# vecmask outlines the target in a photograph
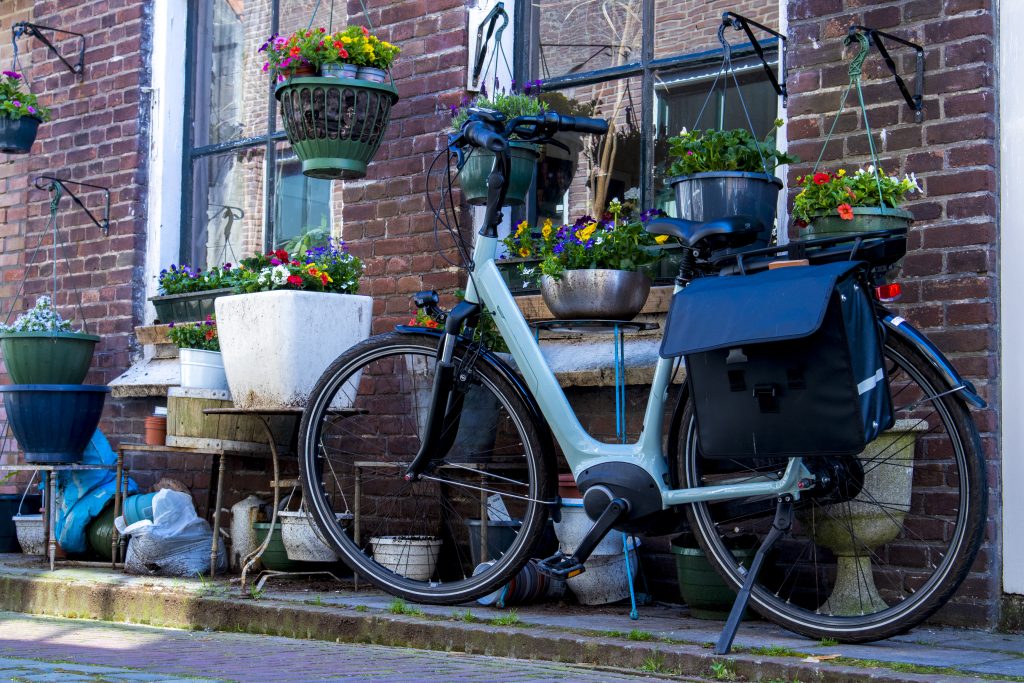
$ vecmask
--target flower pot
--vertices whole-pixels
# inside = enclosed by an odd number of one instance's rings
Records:
[[[520,520],[511,520],[505,521],[487,520],[487,530],[486,557],[481,557],[481,519],[467,519],[463,521],[468,529],[470,545],[470,552],[473,565],[478,565],[482,562],[499,558],[514,542],[522,524]]]
[[[806,239],[851,236],[873,231],[904,228],[908,228],[913,218],[911,213],[903,209],[883,207],[854,207],[852,220],[845,220],[836,213],[814,217],[809,225],[800,231],[800,239]]]
[[[384,83],[387,79],[387,71],[379,68],[366,66],[358,66],[358,78],[368,81],[378,83]]]
[[[593,527],[593,522],[584,510],[581,498],[576,502],[568,503],[564,501],[574,499],[563,499],[563,503],[560,509],[560,521],[554,523],[554,531],[559,543],[559,548],[565,555],[570,555],[575,551],[586,534]],[[617,555],[621,557],[623,552],[623,533],[613,531],[606,535],[591,554],[595,556],[608,555]]]
[[[42,504],[41,496],[37,494],[25,495],[23,499],[22,494],[0,494],[0,553],[19,552],[20,548],[18,544],[15,526],[13,518],[23,511],[38,511]]]
[[[685,219],[703,222],[729,216],[743,215],[753,217],[760,221],[763,227],[754,243],[742,249],[754,249],[768,246],[775,220],[779,192],[783,185],[780,179],[767,174],[732,171],[698,173],[671,178],[668,182],[674,190],[678,217]]]
[[[541,292],[544,302],[556,319],[591,319],[627,321],[633,319],[643,307],[649,294],[651,284],[644,272],[601,269],[564,270],[559,280],[543,274],[540,280]]]
[[[275,95],[280,103],[282,123],[293,149],[302,162],[302,172],[308,176],[327,179],[358,179],[365,176],[368,162],[372,159],[380,145],[388,125],[391,108],[398,99],[397,91],[390,84],[374,83],[364,80],[340,80],[336,78],[304,77],[287,80],[277,85]]]
[[[228,384],[236,407],[252,410],[303,408],[317,380],[335,358],[350,347],[369,336],[373,301],[367,296],[287,290],[272,291],[223,297],[216,301],[218,333]]]
[[[279,511],[278,515],[281,525],[281,537],[288,559],[295,561],[312,562],[335,562],[339,559],[334,550],[327,545],[315,528],[311,517],[304,511]],[[336,517],[339,521],[353,519],[352,513],[336,513]]]
[[[510,145],[511,167],[508,191],[505,200],[506,205],[520,205],[524,203],[535,173],[539,155],[535,144],[512,141]],[[466,159],[457,176],[465,199],[470,205],[485,205],[487,201],[487,178],[492,168],[495,156],[493,152],[485,149],[474,149],[467,152]]]
[[[13,518],[16,530],[17,539],[23,553],[27,555],[46,555],[46,546],[44,520],[42,513],[32,515],[18,515]]]
[[[146,445],[155,445],[162,446],[166,444],[167,428],[167,416],[147,416],[144,421],[144,441]]]
[[[301,571],[307,568],[305,564],[289,559],[282,540],[282,528],[280,521],[274,526],[269,544],[260,557],[260,561],[266,570],[277,571]],[[261,546],[266,539],[270,526],[269,522],[255,522],[252,526],[255,536],[257,547]]]
[[[180,386],[186,388],[220,390],[228,390],[228,384],[221,352],[196,349],[180,348],[179,353],[181,373],[180,378]]]
[[[100,336],[71,332],[9,332],[0,334],[0,345],[8,372],[15,384],[80,384],[84,379],[90,366],[96,343],[100,340]]]
[[[156,296],[149,298],[156,310],[157,322],[165,324],[170,323],[202,321],[215,313],[214,302],[217,298],[234,293],[230,287],[205,291],[180,294]]]
[[[325,78],[351,79],[355,79],[359,78],[359,67],[354,64],[331,63],[322,65],[321,70],[321,76]]]
[[[692,616],[699,619],[723,620],[727,618],[737,594],[730,589],[709,562],[703,550],[696,546],[696,541],[685,542],[674,538],[670,547],[676,563],[677,578],[680,595],[687,605]],[[748,549],[735,549],[731,552],[745,567],[749,568],[756,551]],[[745,610],[743,618],[749,618],[749,612]]]
[[[630,538],[628,542],[628,572],[624,546],[620,534],[612,534],[618,543],[618,551],[613,554],[602,555],[592,554],[584,564],[587,571],[567,580],[567,585],[582,605],[599,605],[617,602],[629,597],[631,584],[638,570],[637,542]]]
[[[9,424],[23,452],[27,463],[42,464],[80,463],[84,450],[98,425],[106,395],[111,389],[105,386],[78,385],[22,384],[0,386]]]
[[[412,580],[427,581],[434,573],[442,544],[442,539],[425,536],[379,536],[370,539],[374,560],[392,571]]]
[[[8,154],[22,154],[30,152],[37,135],[38,127],[42,121],[31,116],[25,116],[15,119],[5,116],[0,116],[0,152]]]

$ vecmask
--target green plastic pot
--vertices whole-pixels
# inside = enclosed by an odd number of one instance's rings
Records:
[[[674,540],[671,545],[671,551],[676,561],[677,579],[681,597],[686,603],[692,616],[699,619],[725,620],[728,616],[736,597],[736,593],[728,587],[709,562],[703,550]],[[735,549],[731,552],[745,567],[749,567],[755,554],[755,550]],[[749,611],[745,610],[743,618],[749,618]]]
[[[221,288],[212,290],[171,295],[154,296],[149,299],[153,304],[156,310],[158,322],[166,324],[170,323],[204,321],[207,317],[215,315],[215,300],[223,296],[232,295],[233,288]]]
[[[56,384],[65,385],[82,383],[89,369],[96,344],[101,338],[95,335],[71,332],[0,332],[0,346],[8,372],[15,384]]]
[[[372,82],[360,79],[344,79],[317,77],[299,77],[280,83],[275,90],[275,96],[280,103],[282,123],[293,150],[302,161],[302,171],[307,176],[325,179],[358,179],[365,176],[368,163],[377,152],[388,126],[391,108],[399,98],[396,89],[390,84]]]
[[[535,174],[539,155],[536,145],[529,143],[510,141],[511,166],[509,187],[505,200],[506,205],[523,205]],[[471,153],[467,150],[466,159],[458,174],[458,179],[466,201],[472,205],[485,205],[487,201],[487,178],[492,168],[495,156],[493,152],[483,149],[473,149]]]
[[[807,227],[800,231],[800,239],[806,239],[851,236],[873,231],[908,228],[913,218],[911,213],[903,209],[882,207],[853,207],[853,219],[847,220],[840,217],[838,213],[819,216],[815,216]]]

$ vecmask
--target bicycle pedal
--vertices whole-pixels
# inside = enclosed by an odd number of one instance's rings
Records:
[[[567,556],[560,552],[552,556],[538,562],[536,567],[541,573],[550,577],[563,580],[575,577],[585,572],[586,570],[583,564],[571,556]]]

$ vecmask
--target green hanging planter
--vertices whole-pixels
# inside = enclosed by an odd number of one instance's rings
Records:
[[[302,161],[302,171],[307,176],[325,179],[358,179],[365,176],[368,163],[377,152],[388,126],[391,108],[399,98],[394,85],[355,79],[342,80],[320,77],[296,77],[280,83],[274,92],[280,104],[282,121],[289,141],[296,154]]]
[[[10,332],[0,333],[0,345],[7,370],[15,384],[57,384],[64,385],[81,384],[89,369],[96,343],[100,340],[100,336],[83,333],[43,331],[39,332]]]
[[[908,228],[913,218],[912,214],[904,209],[883,207],[852,207],[853,218],[848,220],[841,217],[836,213],[814,216],[809,224],[800,231],[800,239],[808,239],[850,236],[881,230]]]
[[[536,170],[539,155],[536,144],[510,141],[511,164],[510,180],[505,202],[509,205],[520,205],[524,204]],[[458,179],[467,202],[472,205],[485,205],[487,200],[487,178],[492,168],[494,160],[494,153],[484,149],[474,149],[467,157],[459,172]]]

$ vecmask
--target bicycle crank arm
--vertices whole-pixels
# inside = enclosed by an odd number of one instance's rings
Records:
[[[538,563],[538,569],[543,573],[556,578],[566,579],[579,575],[585,571],[584,564],[598,545],[610,531],[613,526],[628,515],[630,508],[629,502],[621,497],[611,500],[597,520],[581,541],[572,555],[567,557],[560,552]]]

